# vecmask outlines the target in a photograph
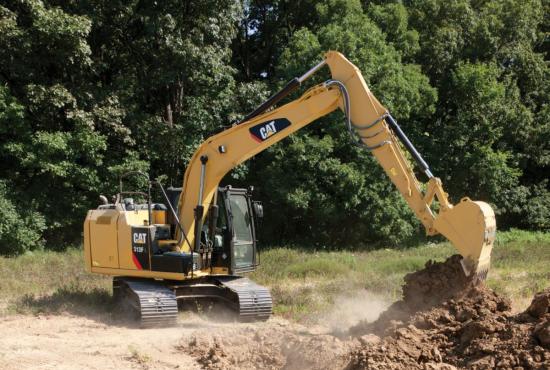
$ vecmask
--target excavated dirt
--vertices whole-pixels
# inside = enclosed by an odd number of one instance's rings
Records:
[[[460,256],[453,256],[443,263],[427,263],[426,269],[407,275],[403,289],[403,300],[396,302],[374,322],[360,324],[350,330],[352,334],[359,337],[362,344],[352,351],[348,369],[452,369],[457,368],[480,369],[550,369],[550,288],[536,295],[526,312],[515,315],[511,313],[510,302],[479,283],[465,277],[460,270]]]
[[[384,336],[391,335],[395,329],[409,319],[414,313],[423,311],[442,304],[450,299],[457,299],[467,296],[478,285],[476,281],[465,276],[460,265],[461,256],[455,254],[442,263],[427,262],[424,269],[405,275],[405,283],[403,287],[403,299],[394,303],[384,312],[380,315],[379,319],[371,323],[362,323],[350,329],[350,333],[355,336],[368,333]]]
[[[232,327],[213,336],[198,333],[190,338],[182,339],[177,348],[190,355],[205,369],[410,369],[550,369],[550,288],[534,297],[532,304],[525,312],[515,315],[511,313],[511,304],[478,281],[465,277],[460,264],[461,257],[456,255],[441,263],[428,262],[424,269],[407,275],[403,289],[403,299],[393,304],[373,322],[363,322],[351,328],[347,334],[317,334],[306,328],[302,330],[293,324],[282,323],[278,326],[271,325],[268,331],[259,331],[255,328]]]
[[[312,332],[310,329],[304,328],[281,321],[278,325],[270,325],[269,330],[260,330],[256,327],[230,327],[211,336],[203,332],[194,334],[191,338],[182,339],[177,348],[183,352],[190,354],[204,369],[240,369],[244,370],[263,369],[284,369],[288,370],[311,369],[342,369],[348,364],[351,347],[351,342],[343,341],[331,335]]]

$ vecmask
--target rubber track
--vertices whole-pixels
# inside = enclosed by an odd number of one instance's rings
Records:
[[[123,279],[117,279],[122,288],[127,290],[123,296],[127,299],[131,299],[131,304],[138,316],[142,327],[172,326],[176,325],[177,319],[178,309],[176,297],[174,292],[163,284],[145,280]]]

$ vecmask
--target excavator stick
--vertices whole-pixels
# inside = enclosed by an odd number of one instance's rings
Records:
[[[336,86],[342,94],[342,103],[340,107],[346,116],[348,130],[355,141],[373,154],[426,229],[428,235],[442,234],[451,242],[463,257],[463,268],[466,275],[474,274],[478,278],[485,279],[489,268],[492,248],[495,237],[496,223],[493,209],[486,203],[465,198],[455,206],[450,203],[439,179],[433,175],[428,165],[389,112],[376,98],[369,89],[358,69],[340,53],[329,51],[324,58],[330,69],[333,80],[327,81],[326,86]],[[423,190],[403,149],[407,151],[428,179],[427,190]],[[435,212],[430,208],[435,199],[439,202],[439,212]]]

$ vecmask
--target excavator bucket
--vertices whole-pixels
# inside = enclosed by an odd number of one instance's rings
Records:
[[[484,202],[478,201],[473,201],[468,198],[463,198],[459,203],[445,210],[441,211],[434,221],[434,228],[452,242],[455,247],[463,257],[462,266],[466,275],[469,276],[473,273],[477,279],[485,279],[489,269],[491,253],[496,232],[496,222],[494,212],[490,205]]]

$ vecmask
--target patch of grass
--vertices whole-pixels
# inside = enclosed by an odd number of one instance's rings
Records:
[[[346,272],[355,268],[355,259],[353,258],[344,261],[341,255],[336,253],[330,253],[328,254],[317,254],[296,263],[290,264],[283,268],[283,272],[287,276],[295,278],[321,277],[326,278],[333,278],[346,273]]]
[[[271,288],[275,303],[274,312],[294,320],[302,321],[310,319],[333,305],[336,297],[363,289],[395,301],[401,297],[401,285],[406,274],[422,268],[428,260],[442,261],[451,255],[457,253],[450,243],[429,243],[420,246],[403,249],[382,249],[365,252],[313,252],[296,248],[277,248],[264,251],[261,256],[262,266],[251,276],[255,280]],[[550,233],[511,230],[499,233],[492,255],[492,265],[487,284],[498,292],[512,299],[516,309],[524,309],[529,302],[534,293],[550,286]]]
[[[85,315],[92,312],[97,313],[109,313],[113,305],[111,293],[102,288],[95,288],[86,289],[77,285],[70,285],[68,286],[63,286],[57,289],[51,294],[38,295],[32,294],[26,294],[15,302],[14,309],[20,313],[32,313],[36,314],[43,313],[50,313],[69,312],[80,315]]]
[[[0,315],[12,313],[53,313],[65,311],[81,314],[92,311],[96,313],[108,312],[111,299],[111,278],[104,276],[85,273],[82,250],[78,249],[70,249],[64,252],[58,252],[44,251],[29,253],[16,258],[0,258]]]
[[[510,297],[517,302],[516,308],[521,309],[529,302],[533,294],[549,286],[550,282],[550,233],[538,233],[519,230],[512,230],[508,232],[497,234],[497,241],[492,258],[493,264],[488,280],[488,285],[500,293]]]
[[[136,363],[143,369],[148,369],[150,368],[151,358],[149,355],[141,352],[133,346],[131,345],[127,347],[130,353],[130,354],[127,358],[128,360]]]

